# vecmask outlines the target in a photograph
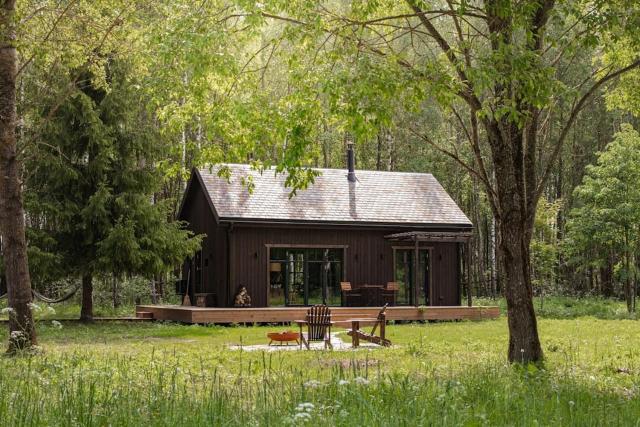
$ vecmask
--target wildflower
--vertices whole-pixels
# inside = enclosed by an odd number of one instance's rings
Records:
[[[10,335],[11,339],[16,340],[24,337],[25,336],[24,332],[20,331],[11,331]]]
[[[28,304],[28,305],[30,309],[37,312],[41,311],[41,307],[37,304],[32,302]]]
[[[571,406],[574,406],[575,404],[575,402],[574,401],[570,401],[567,403]]]
[[[339,379],[338,385],[348,385],[350,381],[342,379],[340,381]]]
[[[56,312],[54,308],[50,306],[47,306],[47,312],[50,314],[56,314]]]
[[[298,412],[311,412],[315,407],[316,406],[312,403],[308,402],[304,402],[297,405],[296,410]]]
[[[310,414],[306,412],[299,412],[294,415],[294,420],[305,420],[303,421],[311,420],[311,414]]]
[[[304,383],[304,385],[305,388],[317,388],[321,386],[321,384],[319,381],[315,380],[310,380]]]
[[[0,313],[5,314],[14,314],[15,312],[15,310],[11,307],[7,307],[0,310]]]
[[[362,377],[356,377],[354,380],[355,383],[359,385],[367,385],[371,382],[367,379]]]
[[[57,329],[62,329],[63,326],[62,325],[59,321],[55,320],[54,320],[51,322],[53,327]]]

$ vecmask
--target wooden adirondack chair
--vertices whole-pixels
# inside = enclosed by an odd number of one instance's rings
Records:
[[[386,310],[389,304],[385,304],[380,311],[375,319],[352,319],[353,328],[347,334],[352,337],[354,345],[355,346],[359,345],[359,341],[361,340],[377,344],[386,347],[391,345],[391,341],[385,338],[386,320]],[[368,321],[369,320],[376,320],[370,334],[354,327],[357,325],[359,328],[359,323]],[[379,335],[375,334],[379,326]]]
[[[324,341],[324,348],[333,349],[330,339],[331,339],[331,327],[333,323],[331,320],[331,313],[329,308],[325,305],[314,305],[307,312],[305,320],[298,320],[294,321],[300,326],[300,349],[304,343],[306,349],[310,349],[309,343],[313,341]],[[307,333],[303,334],[303,329],[306,325],[307,329]]]

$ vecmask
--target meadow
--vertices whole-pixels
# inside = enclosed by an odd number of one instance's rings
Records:
[[[281,326],[190,326],[168,323],[110,323],[53,325],[48,319],[39,323],[41,353],[13,358],[0,358],[0,424],[10,426],[72,425],[120,426],[147,425],[298,425],[337,426],[360,425],[390,426],[429,425],[638,425],[640,421],[640,337],[637,320],[611,317],[596,309],[597,315],[543,315],[539,323],[546,359],[544,366],[512,366],[506,363],[507,328],[505,316],[493,321],[389,325],[388,332],[394,348],[339,351],[270,352],[231,350],[228,345],[266,344],[266,331],[287,329]],[[558,302],[565,314],[572,308]],[[0,339],[6,340],[6,330],[0,331]]]

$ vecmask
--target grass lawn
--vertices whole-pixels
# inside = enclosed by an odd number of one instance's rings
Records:
[[[580,317],[573,319],[542,318],[539,324],[547,359],[543,368],[510,366],[505,363],[507,328],[505,317],[495,321],[392,325],[387,329],[395,348],[351,351],[276,352],[268,353],[229,350],[228,345],[266,343],[266,331],[285,329],[281,327],[208,327],[158,323],[77,325],[69,324],[58,330],[45,321],[39,327],[42,355],[0,359],[0,424],[9,426],[38,425],[301,425],[530,425],[636,425],[640,424],[640,335],[636,320],[614,320]],[[6,330],[1,330],[0,339],[6,340]]]

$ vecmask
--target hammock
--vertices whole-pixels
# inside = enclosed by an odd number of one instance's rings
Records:
[[[45,296],[34,289],[32,289],[32,294],[34,298],[44,302],[50,304],[60,303],[68,300],[75,295],[80,288],[80,285],[76,285],[76,287],[66,294],[59,298],[50,298]],[[7,297],[7,293],[0,295],[0,300],[1,300]]]
[[[46,303],[51,304],[60,303],[68,300],[75,295],[78,290],[79,290],[81,286],[79,283],[75,288],[70,291],[66,294],[59,298],[50,298],[45,296],[34,289],[32,289],[32,293],[35,298]]]

